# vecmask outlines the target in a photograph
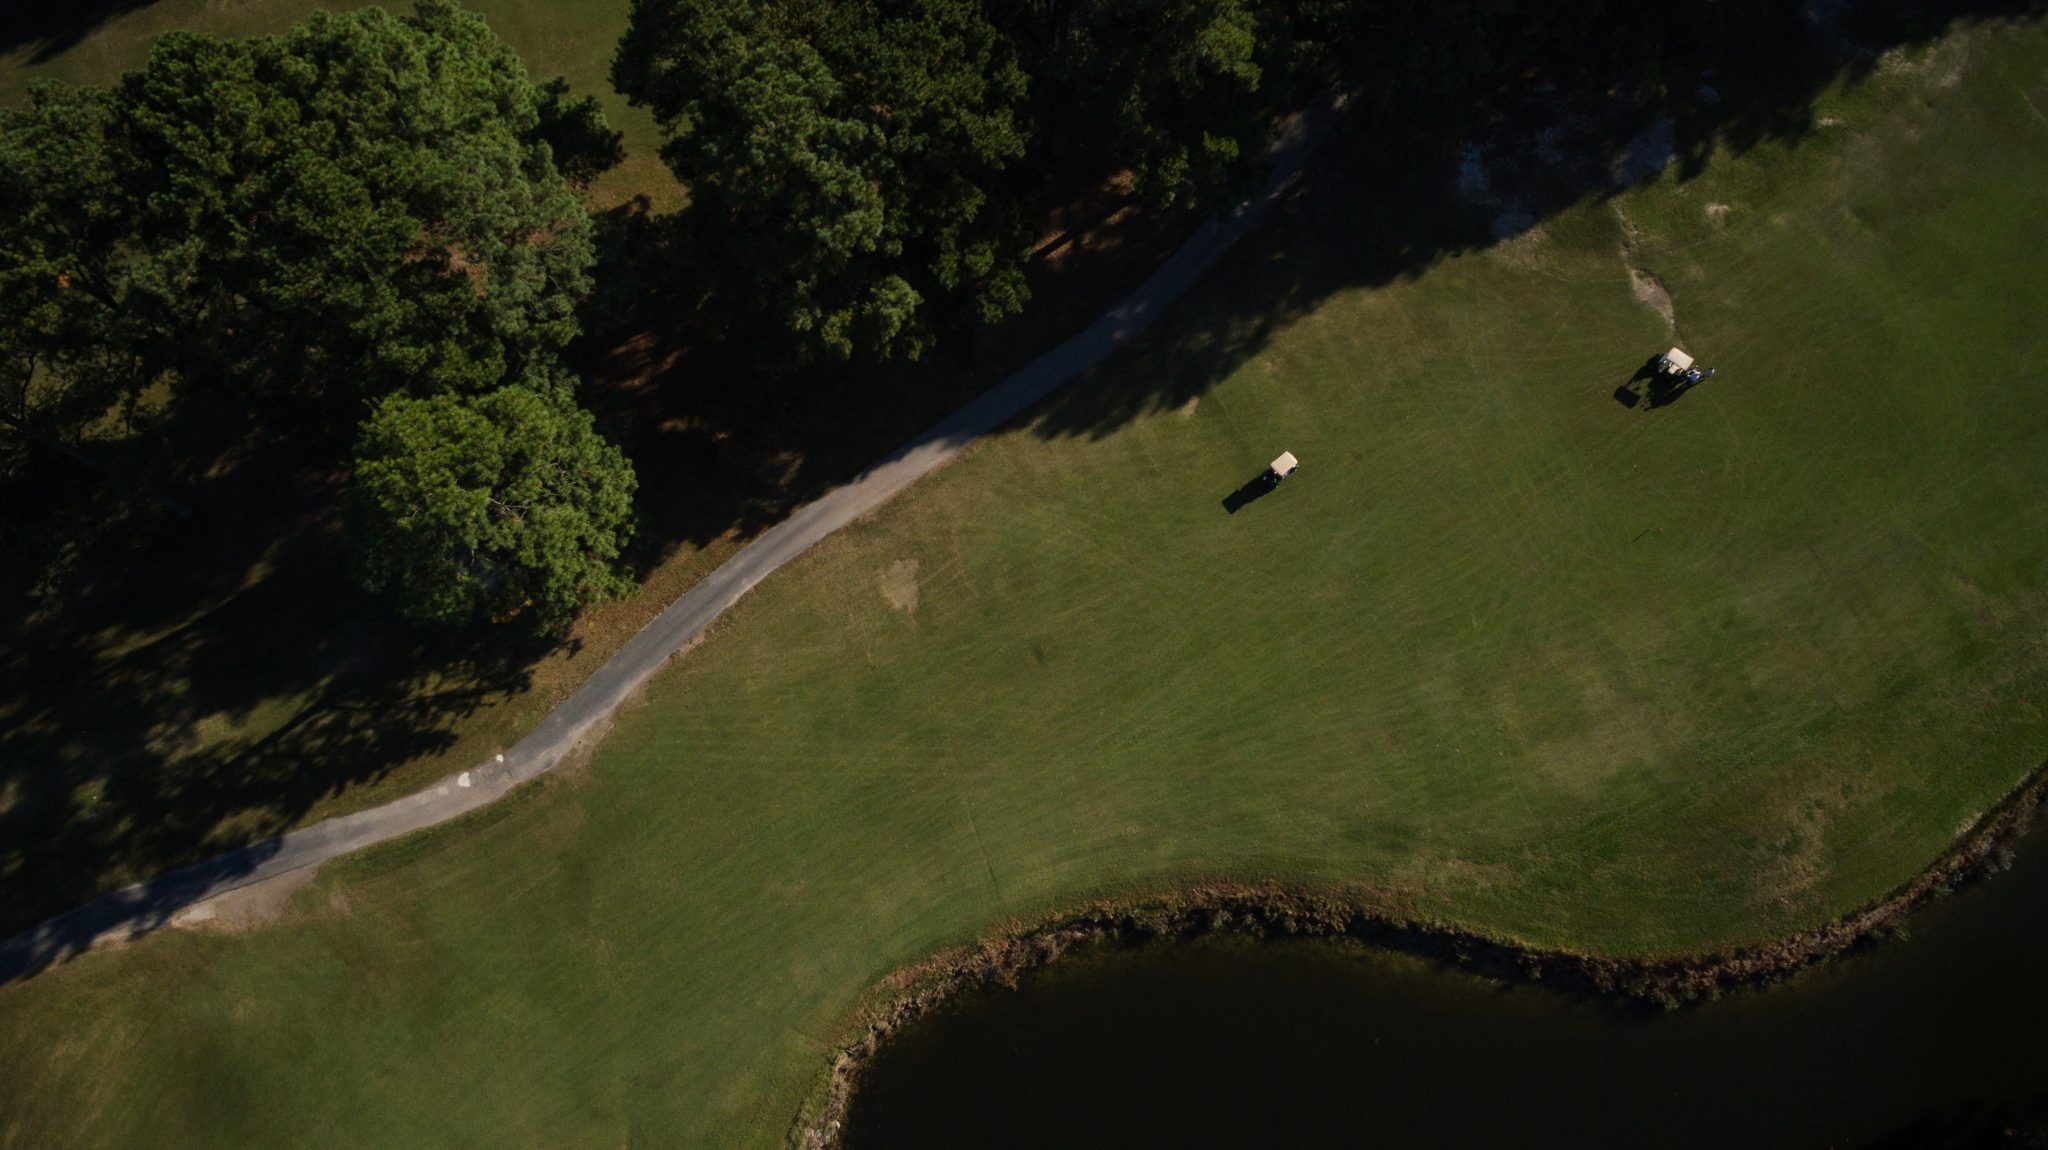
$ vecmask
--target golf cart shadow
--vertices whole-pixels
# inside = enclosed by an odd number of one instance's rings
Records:
[[[1297,469],[1298,462],[1291,452],[1284,452],[1275,461],[1250,480],[1222,500],[1222,505],[1226,512],[1232,515],[1274,490]]]
[[[1222,505],[1226,512],[1233,515],[1243,508],[1274,490],[1277,484],[1270,472],[1262,472],[1222,500]]]
[[[1676,374],[1665,369],[1666,356],[1662,353],[1649,357],[1624,384],[1617,387],[1613,394],[1617,402],[1631,409],[1640,407],[1650,410],[1671,405],[1704,379],[1692,379],[1685,374]]]

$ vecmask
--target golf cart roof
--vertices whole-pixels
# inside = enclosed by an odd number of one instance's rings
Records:
[[[1693,367],[1694,359],[1680,348],[1674,347],[1665,354],[1664,358],[1669,367],[1674,370],[1683,371]]]
[[[1282,452],[1270,465],[1271,470],[1283,478],[1298,467],[1298,459],[1290,452]]]

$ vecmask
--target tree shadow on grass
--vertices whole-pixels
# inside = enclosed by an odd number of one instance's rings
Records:
[[[412,633],[349,582],[326,506],[332,477],[304,474],[281,452],[195,489],[193,519],[152,534],[139,525],[81,538],[78,558],[59,574],[55,603],[34,600],[19,585],[4,588],[11,612],[0,632],[0,922],[0,939],[114,888],[279,833],[331,798],[454,745],[458,725],[479,709],[526,691],[534,662],[553,645],[537,636],[494,633],[448,637]],[[41,478],[56,482],[76,475],[52,462]]]
[[[74,953],[116,923],[153,930],[215,878],[248,872],[276,849],[272,837],[292,828],[317,804],[418,757],[449,749],[455,724],[478,708],[525,689],[525,670],[500,656],[465,660],[422,649],[378,654],[351,668],[327,645],[315,643],[294,659],[246,661],[241,653],[252,620],[208,617],[118,657],[60,647],[26,652],[0,670],[0,680],[17,689],[0,736],[0,761],[21,765],[5,775],[13,802],[0,816],[0,886],[7,890],[6,933],[85,904],[108,888],[149,879],[146,890],[63,923],[39,947],[32,969]],[[234,600],[224,616],[267,609],[260,592]],[[80,682],[92,683],[93,715],[80,715]],[[221,735],[206,728],[230,723],[241,727]],[[16,974],[0,957],[0,981]],[[198,874],[166,873],[207,863]]]
[[[577,644],[510,626],[451,633],[412,630],[350,581],[334,511],[346,467],[330,426],[292,427],[283,415],[190,408],[129,442],[94,445],[108,472],[29,450],[0,465],[0,941],[116,888],[179,867],[203,866],[61,922],[36,947],[38,967],[83,948],[93,936],[139,912],[143,927],[158,925],[207,882],[260,864],[268,838],[324,814],[396,795],[479,732],[513,738],[529,723],[506,706],[534,689],[543,660],[556,665]],[[840,372],[840,378],[757,379],[685,326],[589,340],[579,350],[600,424],[635,459],[641,527],[626,560],[643,579],[681,550],[756,534],[846,479],[1025,360],[1046,335],[1027,324],[989,333],[974,367],[938,362],[895,371]],[[1063,266],[1038,269],[1046,301],[1029,322],[1058,330],[1102,309],[1179,240],[1172,229],[1123,229],[1111,243],[1099,226],[1062,245]],[[175,522],[128,475],[168,475],[193,517]],[[645,205],[626,205],[606,217],[622,245],[644,239]],[[170,443],[170,460],[129,461],[120,453]],[[661,604],[624,604],[624,618]]]
[[[1865,1150],[2041,1150],[2048,1147],[2048,1094],[2021,1101],[1962,1100],[1951,1106],[1933,1108],[1879,1139],[1866,1144]]]
[[[27,49],[30,63],[44,63],[75,47],[101,25],[122,15],[151,6],[157,0],[22,0],[0,8],[0,56]]]
[[[896,364],[824,363],[788,373],[758,371],[746,339],[714,340],[693,325],[688,307],[675,309],[681,320],[660,314],[669,298],[657,266],[666,258],[659,221],[641,202],[607,212],[599,225],[620,257],[612,273],[637,286],[596,306],[576,357],[588,385],[584,395],[607,435],[625,446],[639,476],[639,528],[626,560],[642,578],[682,549],[753,537],[855,476],[1035,359],[1044,349],[1085,328],[1145,278],[1200,222],[1189,216],[1159,218],[1135,211],[1122,181],[1071,171],[1054,173],[1040,208],[1047,227],[1029,268],[1033,297],[1023,316],[957,333],[951,347],[922,361]]]
[[[0,631],[0,937],[121,884],[255,842],[222,866],[254,866],[265,839],[338,797],[454,747],[485,713],[529,690],[552,641],[508,629],[437,637],[410,631],[347,581],[331,510],[341,465],[268,442],[225,467],[195,466],[181,474],[196,512],[190,524],[153,524],[149,500],[130,499],[111,523],[100,500],[50,495],[100,482],[57,460],[36,461],[0,491],[0,550],[42,530],[17,511],[30,499],[53,508],[92,507],[102,522],[59,525],[53,550],[72,555],[50,583],[59,605],[16,609]],[[1837,26],[1808,26],[1795,4],[1758,5],[1788,30],[1768,53],[1702,43],[1692,79],[1657,97],[1587,61],[1536,62],[1465,96],[1495,110],[1475,126],[1448,133],[1415,101],[1356,110],[1255,242],[1239,246],[1203,290],[1201,324],[1178,323],[1144,373],[1114,372],[1069,386],[1027,418],[1038,434],[1104,436],[1145,413],[1177,408],[1206,391],[1333,292],[1416,277],[1441,258],[1498,243],[1564,209],[1673,169],[1681,180],[1700,173],[1716,146],[1737,152],[1809,131],[1812,99],[1835,79],[1867,73],[1882,50],[1925,41],[1965,17],[2039,15],[2043,4],[1978,0],[1946,7],[1876,4]],[[805,375],[765,379],[744,369],[744,348],[722,350],[683,323],[640,322],[637,334],[592,338],[579,350],[604,429],[627,446],[640,475],[642,526],[628,562],[643,577],[684,549],[757,534],[943,417],[1112,305],[1185,236],[1191,220],[1103,225],[1120,188],[1070,203],[1034,273],[1037,297],[1023,320],[974,332],[972,366],[939,360],[893,370],[826,367]],[[647,213],[631,204],[607,222],[628,247]],[[61,21],[38,44],[90,27]],[[168,908],[175,888],[144,896]]]
[[[1814,102],[1831,85],[1868,78],[1886,52],[1919,47],[1958,28],[1979,22],[2039,20],[2048,9],[2043,0],[1892,0],[1821,7],[1776,1],[1749,5],[1747,20],[1685,45],[1678,71],[1641,80],[1630,75],[1627,47],[1639,19],[1709,28],[1727,6],[1708,0],[1613,12],[1612,44],[1594,44],[1581,59],[1517,59],[1512,42],[1469,49],[1507,62],[1479,90],[1450,96],[1420,84],[1346,114],[1294,189],[1261,225],[1261,235],[1227,255],[1200,292],[1199,312],[1144,340],[1145,372],[1102,370],[1053,396],[1030,420],[1040,436],[1102,438],[1140,416],[1182,409],[1267,346],[1272,336],[1341,291],[1384,286],[1418,277],[1439,261],[1511,240],[1568,208],[1607,200],[1667,175],[1682,182],[1702,175],[1715,155],[1740,156],[1765,143],[1796,144],[1814,129]],[[1666,406],[1684,392],[1653,386],[1616,389],[1618,402]],[[1429,42],[1433,9],[1419,5],[1419,24],[1389,38],[1395,47]],[[1475,106],[1481,110],[1449,127],[1435,105]],[[1535,18],[1564,20],[1566,4]]]

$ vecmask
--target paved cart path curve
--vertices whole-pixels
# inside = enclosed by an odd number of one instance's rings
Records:
[[[1044,354],[850,481],[801,507],[688,589],[502,756],[386,804],[279,835],[117,891],[53,918],[0,944],[0,985],[25,976],[104,941],[127,938],[161,927],[183,908],[237,888],[320,863],[473,812],[557,765],[636,691],[758,582],[823,538],[892,499],[919,478],[948,462],[972,441],[1004,424],[1134,339],[1193,286],[1285,191],[1336,118],[1337,102],[1324,99],[1294,119],[1271,148],[1271,175],[1264,192],[1207,222],[1138,288],[1084,331]]]

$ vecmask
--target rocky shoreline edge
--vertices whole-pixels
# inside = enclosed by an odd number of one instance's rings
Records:
[[[846,1027],[825,1089],[806,1104],[793,1122],[791,1143],[803,1150],[839,1150],[841,1131],[867,1065],[892,1033],[967,990],[994,984],[1014,985],[1020,977],[1077,950],[1107,942],[1136,943],[1230,932],[1259,938],[1342,937],[1446,962],[1483,977],[1537,981],[1563,990],[1677,1008],[1740,988],[1765,985],[1893,934],[1911,912],[1962,883],[2009,867],[2014,845],[2048,799],[2048,764],[2044,764],[1986,814],[1939,859],[1894,891],[1827,923],[1775,941],[1702,954],[1640,958],[1605,957],[1526,947],[1432,921],[1398,917],[1373,901],[1367,889],[1273,883],[1191,882],[1171,890],[1103,900],[1031,923],[1010,923],[980,942],[943,951],[884,978]]]

